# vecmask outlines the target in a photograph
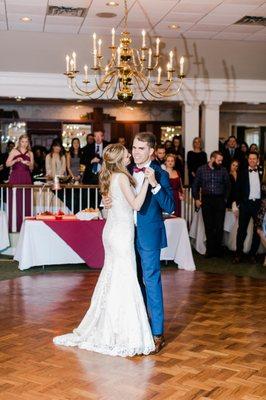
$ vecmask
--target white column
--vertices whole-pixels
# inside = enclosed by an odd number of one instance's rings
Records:
[[[182,109],[182,134],[183,144],[185,151],[185,161],[187,158],[187,152],[193,149],[192,142],[195,137],[199,136],[199,102],[193,102],[189,103],[187,102],[183,102]],[[184,184],[188,184],[188,174],[187,167],[185,167],[185,180]]]
[[[199,104],[198,102],[190,103],[183,102],[182,111],[182,135],[183,143],[185,150],[185,159],[187,156],[187,152],[193,149],[192,144],[192,142],[194,138],[199,136]]]
[[[221,102],[213,102],[211,103],[204,103],[202,107],[202,134],[201,136],[203,140],[204,144],[204,148],[209,158],[211,151],[218,150],[219,146],[219,122],[220,108]]]

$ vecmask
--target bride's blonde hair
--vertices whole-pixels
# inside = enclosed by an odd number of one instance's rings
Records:
[[[110,144],[104,149],[103,154],[103,159],[102,168],[99,175],[100,186],[100,190],[102,195],[108,195],[109,189],[110,189],[110,185],[112,173],[122,173],[126,175],[129,179],[131,185],[135,188],[136,184],[135,181],[126,168],[123,164],[123,159],[126,149],[123,145],[119,144]]]

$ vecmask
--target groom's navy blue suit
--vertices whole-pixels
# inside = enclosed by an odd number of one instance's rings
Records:
[[[161,185],[161,189],[154,195],[151,191],[151,186],[149,186],[146,198],[140,210],[137,214],[137,222],[135,242],[136,242],[137,258],[140,257],[140,262],[141,266],[138,265],[138,274],[139,280],[146,303],[151,323],[151,327],[153,335],[160,335],[163,333],[164,315],[162,289],[160,267],[160,253],[161,249],[167,246],[166,233],[162,215],[163,211],[170,214],[175,210],[175,206],[173,194],[169,179],[168,173],[162,169],[156,161],[152,161],[150,166],[155,172],[156,181]],[[129,166],[130,173],[133,174],[133,166]]]

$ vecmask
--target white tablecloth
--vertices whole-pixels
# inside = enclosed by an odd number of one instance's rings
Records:
[[[172,260],[178,264],[179,269],[185,269],[183,270],[193,271],[195,270],[195,266],[191,249],[188,233],[186,221],[182,218],[170,218],[165,220],[165,224],[168,244],[167,248],[161,250],[161,260]]]
[[[4,211],[0,211],[0,251],[2,251],[10,246],[10,243],[8,229],[8,225],[7,216],[5,212]]]
[[[72,248],[51,229],[47,225],[41,221],[37,221],[25,220],[22,226],[19,239],[14,258],[19,262],[19,269],[23,270],[28,269],[34,266],[63,264],[82,263],[84,262]],[[165,220],[166,229],[168,241],[168,247],[162,250],[161,255],[161,260],[173,260],[178,264],[179,268],[192,271],[195,270],[195,266],[191,250],[186,223],[182,218],[174,218]]]
[[[204,225],[201,208],[198,212],[195,212],[193,218],[189,233],[191,240],[192,245],[197,251],[199,253],[204,255],[206,252],[206,238]],[[224,243],[227,248],[232,251],[236,251],[236,240],[238,225],[238,220],[232,211],[226,211],[224,225]],[[253,232],[253,221],[251,218],[248,228],[247,236],[244,245],[244,252],[247,253],[250,249],[252,240]],[[261,245],[259,251],[260,253],[264,251]]]

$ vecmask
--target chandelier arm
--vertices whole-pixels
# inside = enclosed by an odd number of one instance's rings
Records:
[[[119,81],[117,78],[114,86],[114,88],[111,98],[110,96],[111,101],[114,97],[116,93]]]
[[[81,95],[90,96],[97,92],[98,91],[98,87],[94,87],[94,89],[90,90],[85,90],[83,89],[77,84],[76,79],[73,79],[71,80],[75,82],[72,82],[72,89],[73,87],[75,88],[79,91]]]
[[[141,88],[141,86],[137,77],[135,77],[135,79],[137,83],[138,88],[142,96],[145,100],[150,100],[150,99],[146,97],[146,92],[142,90],[144,89]],[[154,97],[152,94],[151,95]]]

